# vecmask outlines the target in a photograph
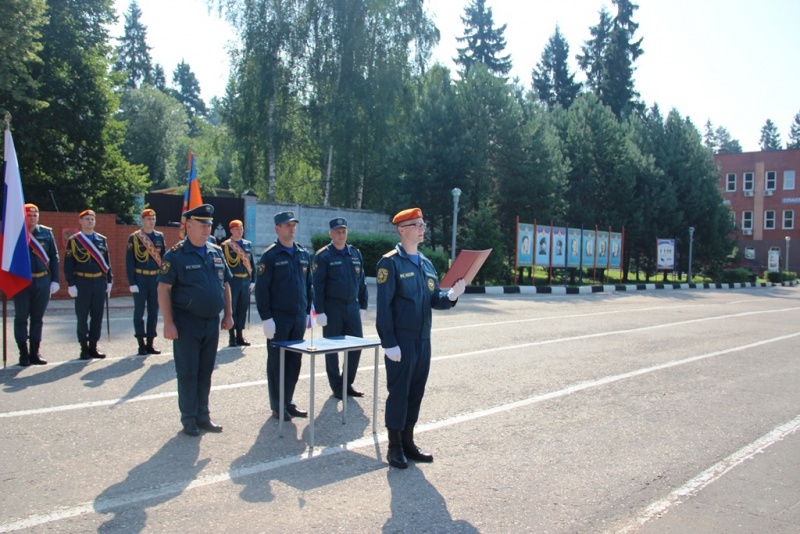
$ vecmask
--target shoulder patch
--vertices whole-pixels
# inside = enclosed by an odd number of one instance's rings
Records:
[[[44,225],[39,224],[40,228],[44,229],[45,230],[52,231],[52,228]]]
[[[184,246],[185,241],[182,240],[169,249],[174,252],[179,250],[183,248]]]
[[[315,254],[319,254],[326,250],[327,246],[327,245],[322,247],[315,252]]]
[[[382,284],[386,282],[388,278],[388,269],[384,268],[380,268],[377,272],[377,278],[376,276],[377,282],[378,284]]]
[[[212,247],[216,249],[221,251],[222,249],[219,245],[212,243],[210,243]]]
[[[105,235],[98,233],[100,232],[95,232],[95,234],[99,237],[103,239],[107,239]]]
[[[384,258],[388,258],[393,256],[397,254],[397,249],[393,249],[382,256]]]
[[[276,243],[274,242],[272,243],[264,249],[263,253],[265,253],[269,251],[276,246]]]

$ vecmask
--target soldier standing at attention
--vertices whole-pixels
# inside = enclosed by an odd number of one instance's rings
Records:
[[[280,349],[268,341],[286,341],[303,339],[314,296],[309,252],[294,241],[298,222],[292,210],[275,214],[274,219],[277,240],[266,248],[258,262],[255,291],[257,307],[268,344],[267,372],[269,400],[273,417],[280,418],[279,409],[284,411],[285,421],[294,417],[307,417],[308,413],[298,408],[292,399],[301,369],[301,355],[293,351],[285,351],[284,381],[286,406],[280,406]]]
[[[250,305],[250,294],[255,285],[254,261],[251,242],[243,239],[244,230],[242,221],[237,219],[230,222],[229,227],[231,238],[222,242],[222,249],[226,262],[232,273],[233,277],[230,285],[233,311],[234,328],[229,331],[229,347],[244,346],[249,346],[250,342],[243,338],[243,331],[245,327],[248,309]]]
[[[136,338],[138,342],[138,355],[161,354],[153,345],[157,333],[158,313],[157,277],[165,250],[164,234],[155,230],[156,218],[156,212],[149,208],[141,211],[142,228],[131,234],[128,239],[126,257],[126,271],[131,293],[133,294],[134,306],[133,324]],[[145,327],[144,317],[145,309],[147,313],[147,322]]]
[[[39,224],[39,209],[35,204],[24,204],[25,221],[30,239],[29,248],[32,276],[32,283],[13,297],[15,313],[14,324],[14,332],[20,355],[19,366],[44,365],[48,362],[42,358],[39,352],[43,327],[43,317],[52,294],[58,291],[60,275],[59,266],[59,255],[52,229]],[[28,328],[28,319],[30,319],[30,332]],[[28,339],[30,339],[30,348],[28,348]]]
[[[323,336],[328,337],[347,335],[359,337],[363,336],[362,321],[368,305],[368,294],[361,252],[347,243],[348,231],[347,220],[343,218],[336,218],[329,221],[331,243],[316,252],[313,269],[314,291],[314,301],[318,324],[323,327]],[[348,370],[340,372],[338,353],[326,353],[326,372],[334,397],[342,400],[342,389],[345,383],[342,375],[346,375],[347,395],[362,398],[364,394],[353,387],[360,359],[361,350],[348,352]]]
[[[439,290],[438,277],[432,263],[417,249],[424,241],[426,227],[421,209],[411,208],[397,213],[392,221],[400,237],[400,243],[380,259],[377,266],[377,330],[384,348],[388,395],[386,402],[385,419],[389,438],[388,461],[391,466],[403,469],[408,467],[407,459],[423,462],[433,462],[433,456],[417,447],[414,440],[414,428],[418,418],[430,368],[431,354],[431,309],[448,309],[453,307],[465,289],[465,281],[459,280],[449,291]]]
[[[158,276],[158,293],[160,308],[164,322],[164,338],[173,341],[173,353],[177,378],[178,402],[184,434],[198,437],[201,429],[211,432],[222,432],[222,426],[216,424],[210,419],[209,400],[212,374],[216,359],[220,327],[219,313],[224,310],[221,326],[226,331],[233,327],[230,288],[231,273],[225,263],[221,248],[208,242],[213,218],[213,206],[204,204],[184,213],[186,220],[186,238],[171,248],[164,256]]]
[[[94,210],[88,209],[80,213],[79,220],[81,231],[69,237],[66,246],[64,265],[64,273],[68,286],[69,295],[75,299],[75,307],[77,318],[77,336],[81,346],[80,359],[85,360],[92,358],[105,358],[105,354],[98,351],[97,344],[101,336],[103,315],[106,296],[110,294],[113,280],[106,237],[93,231],[97,222]]]

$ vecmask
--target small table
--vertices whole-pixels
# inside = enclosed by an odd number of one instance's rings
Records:
[[[285,378],[284,374],[285,360],[285,351],[290,350],[311,356],[310,389],[310,402],[309,406],[310,422],[310,448],[314,448],[314,402],[315,380],[315,355],[337,352],[344,352],[342,398],[343,404],[342,423],[346,425],[347,397],[347,380],[348,352],[354,350],[374,348],[374,360],[373,427],[373,434],[377,434],[376,427],[378,388],[378,374],[380,341],[351,336],[335,336],[313,340],[272,342],[272,345],[280,348],[279,419],[279,435],[283,438],[283,430],[285,403]]]

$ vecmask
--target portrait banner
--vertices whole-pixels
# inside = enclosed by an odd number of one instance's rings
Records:
[[[567,231],[568,246],[567,259],[567,266],[570,267],[577,268],[581,266],[581,249],[582,233],[581,229],[573,228],[569,228]]]
[[[562,268],[567,266],[567,229],[562,227],[554,227],[552,230],[552,241],[553,245],[552,250],[552,259],[551,263],[552,267]]]
[[[622,233],[611,232],[610,235],[611,250],[609,260],[609,267],[612,269],[621,269],[622,245]]]
[[[543,267],[550,267],[550,226],[541,226],[537,225],[536,230],[536,236],[535,243],[536,247],[535,258],[535,265]]]
[[[582,266],[585,268],[594,268],[596,259],[595,255],[596,245],[596,232],[593,230],[583,230],[582,241]]]
[[[518,230],[517,257],[517,267],[528,267],[533,266],[533,248],[532,244],[534,240],[534,225],[532,224],[518,223]]]
[[[657,238],[657,262],[656,269],[658,270],[675,271],[675,239],[661,239]]]
[[[596,238],[596,249],[597,253],[596,258],[596,267],[606,269],[609,267],[609,252],[610,248],[609,237],[609,232],[605,231],[598,231]]]

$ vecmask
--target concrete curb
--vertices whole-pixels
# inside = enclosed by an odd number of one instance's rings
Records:
[[[553,286],[469,286],[465,289],[467,294],[487,294],[491,295],[508,294],[581,295],[599,293],[628,292],[637,291],[703,289],[734,289],[751,288],[786,287],[797,286],[800,281],[772,283],[771,282],[751,283],[656,283],[619,285],[600,285],[575,287]]]

